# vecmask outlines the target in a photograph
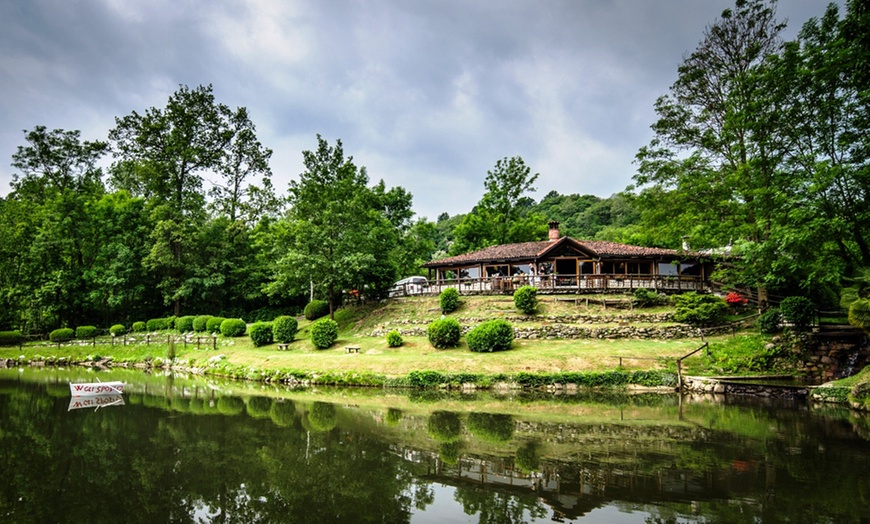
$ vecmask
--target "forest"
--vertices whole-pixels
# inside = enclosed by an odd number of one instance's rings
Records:
[[[784,41],[773,1],[739,0],[705,29],[699,46],[682,60],[672,87],[655,102],[654,140],[638,149],[632,186],[608,197],[550,191],[535,201],[536,175],[520,156],[498,159],[483,179],[483,197],[468,213],[429,219],[415,217],[409,191],[370,179],[365,167],[356,165],[339,140],[312,136],[312,149],[302,152],[305,170],[285,188],[272,187],[271,149],[258,140],[254,122],[245,107],[231,108],[215,99],[212,86],[179,86],[164,105],[118,117],[104,139],[86,140],[79,131],[33,126],[10,161],[16,171],[8,194],[0,199],[0,329],[39,334],[58,327],[89,324],[102,326],[170,315],[212,314],[252,321],[298,312],[312,297],[326,299],[336,308],[348,291],[377,300],[399,278],[420,273],[423,262],[496,244],[546,239],[547,220],[559,220],[564,234],[577,238],[676,248],[685,240],[694,248],[728,254],[728,265],[716,278],[724,288],[746,288],[778,296],[804,295],[823,308],[856,306],[870,320],[870,237],[870,2],[849,0],[843,10],[833,3],[803,26],[794,40]]]

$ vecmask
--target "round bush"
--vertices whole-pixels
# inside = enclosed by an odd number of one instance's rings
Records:
[[[399,347],[403,345],[403,340],[401,336],[398,331],[394,330],[387,333],[386,338],[387,343],[389,347]]]
[[[74,330],[71,328],[60,328],[52,331],[49,336],[50,341],[54,342],[67,341],[73,339],[75,334]]]
[[[271,322],[257,322],[251,325],[248,331],[251,339],[255,346],[255,347],[259,347],[272,344],[274,340],[273,335],[273,327]]]
[[[512,438],[515,428],[515,424],[511,415],[501,414],[475,413],[471,413],[468,418],[467,425],[469,431],[476,437],[488,442],[498,443],[507,442]]]
[[[245,408],[244,402],[241,398],[228,396],[223,396],[218,398],[217,403],[217,408],[220,413],[226,415],[238,415],[244,412]]]
[[[206,332],[211,333],[215,333],[220,332],[220,327],[223,321],[226,320],[224,317],[210,317],[206,324]]]
[[[146,327],[148,331],[160,331],[173,329],[175,317],[168,317],[164,318],[150,319],[146,322]]]
[[[126,329],[124,325],[122,324],[114,324],[116,325],[112,325],[109,329],[110,334],[117,336],[118,336],[122,335],[126,333]]]
[[[338,326],[337,322],[327,318],[316,321],[311,325],[310,330],[311,341],[317,349],[325,349],[331,346],[337,338],[338,334]]]
[[[139,333],[147,331],[147,326],[145,322],[137,321],[132,324],[132,331],[135,332]]]
[[[429,342],[436,348],[440,349],[456,347],[459,343],[461,332],[460,326],[457,320],[450,318],[446,318],[434,321],[429,324],[427,331]]]
[[[460,447],[459,442],[440,443],[439,450],[439,457],[441,461],[448,465],[456,465],[459,461],[460,453]]]
[[[177,318],[175,322],[175,329],[180,333],[186,333],[194,331],[193,328],[193,322],[196,317],[192,316],[183,316]]]
[[[94,326],[78,326],[75,332],[76,338],[83,339],[88,338],[92,338],[96,337],[97,333],[97,328]]]
[[[277,400],[272,403],[270,411],[270,418],[274,424],[280,427],[290,427],[296,419],[296,409],[294,403],[290,400]]]
[[[336,426],[337,420],[336,410],[334,405],[330,403],[316,401],[312,405],[311,409],[308,414],[308,419],[311,429],[316,432],[326,432],[331,430]]]
[[[806,297],[798,296],[792,296],[782,300],[780,307],[784,320],[792,324],[797,331],[803,331],[811,324],[815,315],[815,307],[812,301]]]
[[[522,286],[515,291],[513,297],[514,303],[517,308],[524,313],[529,314],[533,314],[537,308],[537,288],[530,286]]]
[[[210,315],[202,315],[194,318],[192,325],[193,332],[207,332],[207,324],[208,320],[212,318]]]
[[[23,337],[20,331],[14,330],[16,331],[0,331],[0,346],[19,346],[23,341]]]
[[[329,314],[329,305],[327,301],[321,300],[314,300],[305,306],[304,311],[304,315],[307,320],[313,321]]]
[[[439,442],[455,442],[460,438],[461,422],[459,417],[456,413],[447,411],[434,411],[429,417],[427,424],[427,432],[430,437]]]
[[[272,404],[272,399],[268,397],[255,396],[247,398],[246,407],[246,413],[253,418],[262,419],[269,417]]]
[[[667,305],[669,302],[669,297],[665,294],[643,288],[639,288],[634,291],[634,297],[636,304],[640,307],[648,307],[660,305]]]
[[[228,337],[236,337],[244,335],[247,327],[245,321],[241,319],[225,319],[220,325],[220,331],[223,336]]]
[[[457,289],[453,288],[447,288],[442,291],[440,295],[440,306],[443,313],[446,314],[453,312],[459,307],[459,294]]]
[[[772,334],[778,332],[781,326],[782,318],[780,310],[776,308],[770,308],[759,316],[756,323],[761,332],[767,334]]]
[[[273,340],[279,343],[289,343],[293,341],[298,330],[298,322],[294,317],[288,316],[278,316],[272,323]]]
[[[485,352],[504,351],[511,348],[514,337],[514,332],[512,326],[506,321],[502,319],[494,319],[480,324],[469,332],[466,336],[466,342],[470,350],[476,352]]]

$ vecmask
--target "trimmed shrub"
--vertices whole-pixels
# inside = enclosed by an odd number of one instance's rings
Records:
[[[459,462],[460,450],[459,442],[440,443],[439,450],[439,457],[441,461],[448,465],[455,465]]]
[[[428,419],[427,426],[427,432],[430,437],[436,441],[444,443],[454,442],[460,439],[461,422],[459,417],[456,413],[448,411],[433,411]]]
[[[20,331],[14,330],[16,331],[0,331],[0,346],[17,346],[21,345],[23,341],[23,337]]]
[[[459,306],[459,294],[457,289],[453,288],[447,288],[442,291],[439,298],[442,313],[448,314],[456,310]]]
[[[329,302],[322,300],[313,300],[304,307],[304,315],[306,319],[312,321],[323,317],[329,314]]]
[[[192,326],[194,332],[207,332],[207,324],[208,320],[212,318],[210,315],[202,315],[194,318]]]
[[[468,430],[476,437],[484,441],[494,443],[501,443],[509,441],[512,437],[515,429],[515,424],[513,419],[510,415],[502,414],[474,413],[470,413],[467,422]]]
[[[317,321],[310,325],[310,332],[311,340],[315,347],[319,349],[325,349],[331,346],[337,338],[338,334],[338,323],[328,318],[324,318]]]
[[[126,329],[124,325],[122,324],[114,324],[116,325],[112,325],[109,329],[110,334],[117,336],[118,336],[122,335],[126,333]]]
[[[220,333],[226,337],[236,337],[244,335],[247,327],[245,321],[241,319],[225,319],[220,325]]]
[[[311,430],[317,432],[326,432],[331,430],[337,425],[337,416],[335,406],[330,403],[317,401],[312,404],[311,410],[308,413],[308,420]]]
[[[211,333],[216,333],[220,332],[220,327],[222,323],[225,319],[224,317],[209,317],[206,323],[206,332]]]
[[[97,333],[97,328],[94,326],[78,326],[75,332],[76,338],[83,339],[88,338],[92,338],[96,337]]]
[[[457,320],[450,318],[444,318],[432,322],[428,325],[427,332],[429,342],[437,349],[456,347],[459,343],[461,332],[460,326]]]
[[[388,426],[396,426],[403,417],[403,413],[400,409],[394,408],[388,408],[385,418],[385,420]]]
[[[74,330],[71,328],[60,328],[52,331],[49,335],[50,341],[55,342],[67,341],[73,339],[75,334]]]
[[[772,334],[778,332],[781,326],[782,320],[782,315],[779,309],[775,308],[771,308],[760,315],[757,319],[756,324],[761,332],[767,334]]]
[[[724,317],[728,311],[728,306],[723,299],[713,295],[705,294],[699,294],[695,292],[690,292],[680,295],[674,296],[673,299],[675,306],[674,321],[687,323],[698,326],[707,326],[720,324]]]
[[[386,338],[387,343],[389,347],[399,347],[403,345],[403,340],[401,336],[398,331],[394,330],[387,333]]]
[[[137,321],[132,324],[132,331],[138,333],[147,331],[147,326],[145,322]]]
[[[815,306],[811,300],[802,296],[791,296],[782,300],[779,308],[785,321],[791,323],[796,331],[804,331],[811,325],[815,314]]]
[[[273,338],[275,342],[282,343],[289,343],[293,341],[298,330],[298,322],[294,317],[288,316],[278,316],[272,323]]]
[[[537,288],[530,286],[522,286],[515,291],[513,295],[513,300],[516,307],[525,314],[534,314],[537,308]]]
[[[507,350],[511,348],[514,337],[514,332],[510,323],[502,319],[494,319],[480,324],[470,331],[466,336],[466,342],[470,350],[476,352],[490,352]]]
[[[640,307],[650,307],[660,305],[667,305],[669,301],[668,295],[644,288],[639,288],[634,291],[634,297],[636,304]]]
[[[251,339],[255,346],[256,347],[260,347],[265,345],[272,344],[274,340],[273,335],[273,327],[271,322],[257,322],[251,325],[248,331]]]
[[[175,329],[180,333],[186,333],[194,331],[193,327],[193,323],[196,317],[192,316],[183,316],[177,318],[175,322]]]
[[[146,327],[148,331],[156,331],[169,330],[173,328],[175,317],[165,317],[167,318],[149,319],[146,323]]]

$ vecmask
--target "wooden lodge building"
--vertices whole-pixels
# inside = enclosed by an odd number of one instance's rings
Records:
[[[710,256],[691,251],[633,246],[613,242],[577,240],[560,234],[558,222],[549,222],[549,240],[492,246],[476,251],[429,262],[423,265],[429,272],[429,292],[438,293],[445,287],[457,287],[462,294],[481,293],[505,293],[523,285],[534,285],[542,293],[592,293],[624,291],[643,288],[668,292],[705,291],[710,289],[709,277],[714,265]]]

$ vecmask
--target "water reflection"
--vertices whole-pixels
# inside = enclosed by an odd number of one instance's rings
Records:
[[[0,441],[4,475],[0,485],[0,515],[8,522],[57,522],[84,519],[95,522],[501,522],[741,522],[814,521],[859,522],[870,513],[870,433],[868,419],[842,410],[773,405],[719,404],[702,397],[602,395],[552,396],[475,394],[475,400],[440,392],[430,396],[351,390],[300,391],[175,377],[125,376],[129,392],[124,409],[69,411],[68,376],[59,371],[17,373],[0,371]]]

